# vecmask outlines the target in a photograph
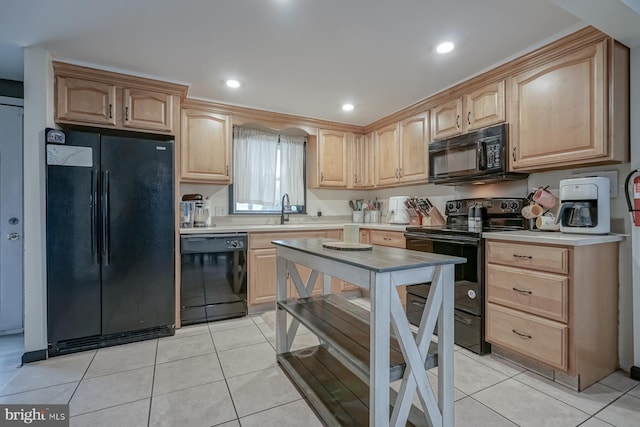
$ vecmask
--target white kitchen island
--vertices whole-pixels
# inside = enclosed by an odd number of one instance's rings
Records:
[[[452,426],[454,422],[453,331],[454,265],[466,262],[463,258],[378,246],[362,251],[345,251],[326,248],[322,245],[332,239],[303,239],[299,240],[276,240],[277,276],[276,352],[279,363],[327,425],[355,425],[386,426],[425,425]],[[398,294],[394,289],[403,285],[429,282],[433,282],[417,334],[412,333]],[[331,295],[331,276],[370,290],[371,311],[367,312],[339,297]],[[318,346],[292,352],[291,347],[300,321],[318,336],[322,343]],[[438,397],[437,402],[424,371],[436,363],[429,344],[437,320],[438,326],[437,361],[438,369]],[[310,297],[318,275],[324,274],[323,297]],[[426,414],[417,411],[411,404],[416,390]],[[299,265],[312,270],[306,284],[300,279]],[[288,294],[290,277],[300,298],[292,298]],[[402,378],[402,382],[397,394],[390,387],[390,382]],[[287,315],[293,316],[287,327]]]

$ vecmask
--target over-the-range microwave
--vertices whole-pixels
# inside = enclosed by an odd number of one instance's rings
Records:
[[[514,180],[527,178],[528,174],[508,172],[507,145],[507,124],[489,127],[444,140],[432,142],[429,146],[429,182],[436,184],[447,184],[454,185],[458,184],[492,182],[503,180]]]

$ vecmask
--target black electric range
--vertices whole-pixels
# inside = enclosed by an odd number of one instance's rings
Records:
[[[480,354],[490,352],[490,345],[485,342],[484,307],[485,290],[484,251],[482,232],[518,230],[527,228],[528,222],[520,213],[525,204],[525,199],[512,198],[455,199],[447,202],[445,212],[447,218],[446,225],[436,226],[407,227],[405,235],[407,249],[464,257],[468,259],[466,263],[456,265],[455,276],[455,321],[454,342],[458,345]],[[407,286],[407,316],[410,322],[419,325],[424,305],[430,288],[430,283]],[[469,213],[480,218],[481,226],[469,226]]]

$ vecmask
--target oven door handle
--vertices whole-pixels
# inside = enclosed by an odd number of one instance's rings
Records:
[[[480,238],[467,237],[458,235],[454,236],[434,235],[430,234],[418,233],[414,233],[408,232],[404,234],[406,239],[412,239],[425,241],[426,240],[445,243],[450,243],[473,246],[479,246]]]

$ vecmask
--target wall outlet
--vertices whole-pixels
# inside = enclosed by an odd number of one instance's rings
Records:
[[[224,216],[226,215],[225,208],[223,207],[215,207],[215,216]]]

